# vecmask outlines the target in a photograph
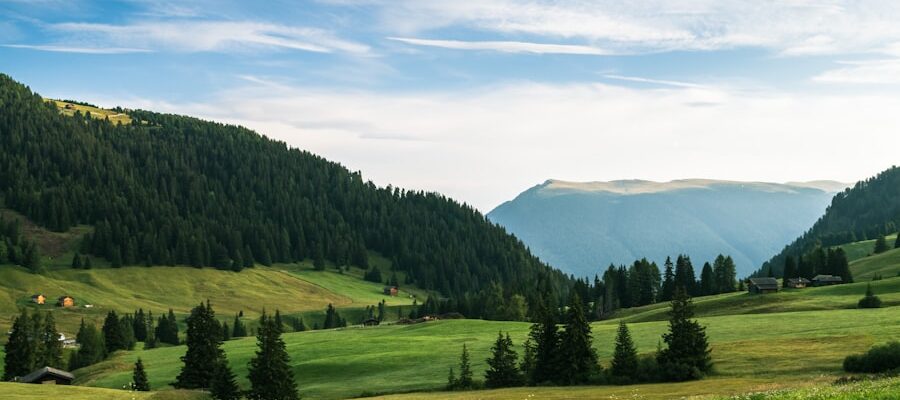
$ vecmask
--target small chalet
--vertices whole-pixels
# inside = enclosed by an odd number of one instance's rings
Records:
[[[69,109],[70,110],[75,109],[75,106],[72,104],[67,103],[64,107],[65,109]]]
[[[75,306],[75,300],[73,297],[69,296],[63,296],[59,298],[57,302],[57,306],[62,307],[66,307],[66,308]]]
[[[44,295],[40,294],[36,294],[31,297],[31,301],[36,304],[41,305],[45,304],[46,298]]]
[[[380,323],[381,322],[377,319],[373,318],[370,318],[363,321],[363,325],[366,326],[378,326]]]
[[[384,287],[383,292],[383,294],[395,297],[398,296],[398,288],[394,286],[387,286],[389,287]]]
[[[812,286],[823,286],[839,284],[843,283],[843,279],[839,276],[829,275],[816,275],[812,280]]]
[[[70,385],[75,377],[69,372],[49,367],[44,367],[33,372],[23,377],[18,378],[18,382],[26,383],[41,384]]]
[[[811,281],[805,278],[791,278],[787,280],[787,286],[791,288],[805,288],[811,284]]]
[[[763,294],[768,293],[774,293],[778,292],[779,285],[777,279],[769,277],[764,278],[750,278],[749,283],[747,287],[749,293]]]

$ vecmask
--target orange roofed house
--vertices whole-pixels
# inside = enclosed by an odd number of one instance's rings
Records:
[[[64,307],[74,307],[75,305],[75,300],[73,297],[69,296],[63,296],[58,299],[57,306]]]
[[[36,304],[41,305],[45,304],[46,298],[43,294],[36,294],[31,297],[31,301]]]

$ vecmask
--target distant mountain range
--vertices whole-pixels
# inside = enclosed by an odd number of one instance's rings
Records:
[[[666,257],[684,253],[690,255],[698,272],[704,261],[711,261],[719,252],[734,257],[740,277],[749,274],[809,228],[825,211],[834,194],[851,185],[833,181],[774,183],[690,179],[665,182],[630,180],[584,183],[549,180],[522,193],[513,200],[503,203],[487,215],[490,220],[502,226],[525,242],[534,253],[550,264],[576,276],[592,276],[610,264],[626,264],[643,257],[661,263]]]

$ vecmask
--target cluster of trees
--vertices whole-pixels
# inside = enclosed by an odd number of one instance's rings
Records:
[[[649,357],[640,358],[625,322],[620,323],[615,345],[614,356],[609,369],[604,370],[598,363],[592,344],[591,329],[577,294],[574,294],[560,321],[550,312],[545,313],[543,320],[533,325],[524,347],[524,353],[521,363],[508,334],[499,333],[486,362],[488,366],[484,376],[484,385],[490,388],[511,387],[525,385],[571,385],[608,383],[627,384],[642,382],[677,381],[700,379],[713,369],[705,329],[694,318],[691,299],[685,290],[679,286],[673,295],[668,332],[661,337],[666,346]],[[448,378],[448,389],[455,390],[471,389],[480,386],[473,378],[468,350],[464,344],[457,373],[451,367]],[[559,330],[558,322],[563,323],[565,329]]]
[[[16,264],[24,267],[35,273],[40,272],[42,267],[38,246],[33,242],[26,240],[22,235],[22,230],[21,221],[15,217],[8,220],[0,213],[0,264]]]
[[[844,283],[853,283],[853,277],[849,267],[849,263],[846,254],[842,248],[827,248],[817,247],[807,254],[799,256],[797,259],[789,255],[784,257],[784,264],[781,273],[785,287],[789,278],[802,278],[811,279],[819,274],[841,276]],[[764,268],[765,276],[775,277],[777,273],[773,268]]]
[[[888,244],[886,236],[882,235],[876,239],[874,247],[874,253],[879,254],[887,251],[891,249]],[[900,233],[898,233],[896,239],[894,243],[893,248],[900,248]]]
[[[657,264],[644,259],[638,260],[628,267],[623,266],[617,267],[610,265],[601,277],[595,276],[592,284],[586,279],[576,279],[572,291],[578,294],[583,301],[583,307],[591,311],[591,319],[599,320],[618,309],[647,305],[672,300],[676,287],[682,287],[692,296],[698,296],[732,292],[736,290],[736,268],[733,260],[730,256],[718,255],[712,264],[705,263],[698,281],[690,257],[686,255],[678,255],[674,264],[670,257],[666,259],[662,276]]]
[[[786,256],[798,257],[811,252],[817,247],[830,247],[858,241],[881,237],[898,231],[900,224],[900,203],[896,199],[900,198],[900,168],[894,166],[873,177],[857,183],[853,187],[835,195],[825,214],[806,232],[761,267],[756,275],[765,277],[770,269],[774,276],[782,276]]]
[[[871,373],[896,372],[900,371],[900,342],[895,341],[891,341],[886,344],[872,347],[868,352],[857,355],[848,355],[843,362],[843,369],[848,372],[861,373]]]
[[[5,348],[3,382],[27,375],[36,369],[46,367],[62,368],[63,364],[62,357],[62,346],[59,333],[56,329],[55,321],[51,312],[44,313],[36,312],[29,315],[27,309],[23,309],[21,314],[15,318]]]
[[[224,339],[222,326],[215,317],[213,308],[208,301],[194,308],[186,321],[187,326],[185,343],[188,349],[181,359],[184,364],[173,385],[178,388],[193,389],[207,389],[216,400],[235,400],[244,397],[255,400],[272,399],[292,400],[299,399],[296,382],[290,364],[290,360],[281,337],[282,331],[282,322],[277,311],[275,318],[263,313],[257,333],[258,350],[250,362],[248,376],[251,386],[250,390],[242,392],[236,382],[236,377],[229,365],[225,354],[221,347]]]
[[[343,327],[347,327],[347,321],[339,315],[339,314],[332,304],[328,304],[326,311],[325,319],[322,326],[322,329],[330,329]]]
[[[96,229],[84,239],[81,254],[104,257],[113,265],[188,265],[236,270],[258,264],[312,260],[317,267],[354,265],[368,269],[368,251],[376,251],[393,261],[393,269],[404,272],[409,282],[447,297],[467,300],[451,303],[469,306],[466,316],[482,317],[477,302],[492,283],[501,284],[505,293],[523,295],[530,307],[544,300],[540,296],[564,298],[572,280],[535,258],[522,242],[490,222],[474,208],[433,193],[378,186],[342,166],[262,136],[245,128],[202,121],[194,118],[130,110],[134,124],[125,127],[82,115],[66,116],[29,89],[5,75],[0,76],[0,144],[0,192],[7,206],[24,214],[37,223],[54,231],[64,231],[75,224],[91,224]],[[534,282],[545,282],[552,292],[534,292]]]

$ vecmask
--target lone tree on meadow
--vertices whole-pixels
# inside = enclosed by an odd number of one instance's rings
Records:
[[[295,400],[299,399],[296,382],[290,364],[290,359],[281,336],[281,327],[276,325],[275,319],[263,313],[261,317],[257,338],[258,349],[254,358],[250,360],[248,378],[251,384],[251,390],[247,393],[247,397],[252,400]]]
[[[663,335],[663,339],[668,347],[659,351],[657,358],[661,370],[667,379],[673,381],[681,381],[697,379],[701,378],[712,369],[711,357],[705,330],[696,320],[692,320],[693,310],[691,299],[683,288],[678,287],[671,303],[669,331]]]
[[[637,375],[638,367],[638,359],[637,352],[628,328],[624,321],[620,321],[617,335],[615,343],[615,349],[611,367],[611,374],[618,379],[624,382],[629,382]]]
[[[874,294],[871,283],[867,285],[867,289],[864,298],[860,299],[858,303],[858,308],[881,308],[882,302],[880,298]]]
[[[133,390],[138,391],[150,391],[150,387],[148,379],[141,359],[139,357],[134,366],[132,386]]]
[[[485,385],[490,388],[514,387],[522,384],[522,376],[517,366],[517,354],[513,348],[513,343],[508,333],[504,336],[503,334],[498,332],[498,336],[492,349],[492,356],[486,360],[489,367],[485,374]]]
[[[185,343],[187,347],[186,354],[180,358],[184,364],[173,386],[185,389],[209,389],[213,373],[213,367],[224,358],[224,352],[221,348],[222,340],[222,331],[209,301],[194,308],[187,320],[187,329]]]

